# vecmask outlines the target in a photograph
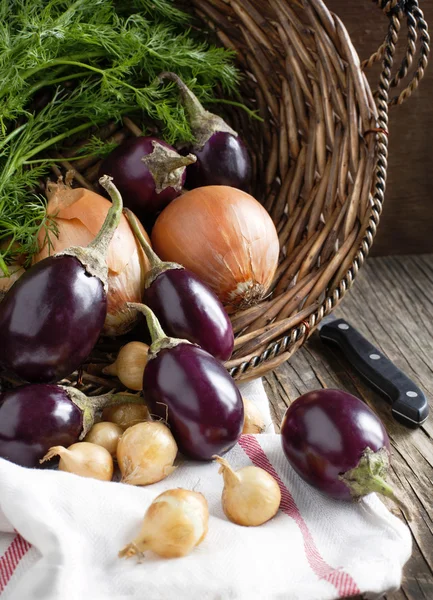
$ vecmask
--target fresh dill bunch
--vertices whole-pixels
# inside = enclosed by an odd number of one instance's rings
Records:
[[[158,0],[152,12],[150,8],[153,2],[142,0],[131,3],[147,6],[147,13],[133,13],[121,19],[110,0],[77,0],[64,12],[63,6],[69,4],[55,0],[44,2],[37,0],[0,0],[0,13],[11,14],[11,19],[0,19],[0,70],[2,77],[0,84],[0,123],[5,132],[6,120],[16,119],[25,111],[27,103],[37,91],[45,87],[84,76],[86,72],[100,78],[105,90],[117,93],[119,97],[132,87],[140,90],[151,83],[161,70],[173,70],[193,84],[194,90],[200,96],[201,86],[220,84],[227,91],[234,91],[238,75],[231,62],[232,52],[196,41],[184,27],[177,27],[178,11],[174,11],[174,21],[152,20],[148,14],[164,14],[173,8],[169,0]]]
[[[137,10],[141,12],[145,15],[149,15],[153,18],[167,19],[173,22],[184,23],[188,21],[189,15],[174,7],[172,2],[167,2],[167,0],[138,0],[126,1],[119,0],[116,4],[116,8],[119,13],[125,10],[128,12],[134,12],[131,9]]]
[[[119,144],[116,142],[111,142],[104,140],[100,138],[93,134],[88,141],[77,151],[74,157],[69,157],[68,160],[72,161],[80,159],[87,157],[93,157],[104,158],[108,156]]]
[[[111,121],[119,121],[126,114],[157,124],[167,142],[190,141],[192,136],[177,90],[173,85],[160,83],[156,77],[163,71],[175,71],[201,100],[212,99],[212,90],[217,84],[228,94],[235,93],[239,75],[232,63],[233,53],[198,39],[195,32],[187,28],[192,18],[175,7],[170,0],[0,0],[0,178],[0,269],[7,272],[6,265],[16,259],[17,247],[30,259],[37,250],[36,237],[42,227],[46,230],[51,226],[45,217],[45,204],[38,191],[39,181],[46,176],[53,161],[49,153],[61,147],[62,141],[73,135],[85,137],[86,131]],[[81,151],[85,154],[95,150],[102,155],[110,150],[107,144],[98,144],[94,139]],[[40,110],[38,104],[42,97],[46,105]]]

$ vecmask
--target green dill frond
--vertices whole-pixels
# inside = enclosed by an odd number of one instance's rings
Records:
[[[125,4],[129,4],[132,8],[141,12],[146,15],[148,15],[154,19],[168,20],[172,22],[183,23],[187,21],[190,17],[185,13],[174,6],[173,0],[132,0],[130,3],[119,0],[118,4],[121,10]]]
[[[192,23],[192,17],[179,10],[171,0],[0,0],[0,184],[0,240],[8,240],[7,249],[0,252],[0,269],[14,258],[18,241],[22,252],[30,258],[37,249],[36,238],[40,229],[49,230],[43,197],[39,195],[39,182],[49,174],[54,149],[59,151],[64,140],[71,135],[85,137],[87,131],[111,121],[118,122],[127,113],[143,123],[154,121],[167,142],[190,141],[192,136],[176,87],[168,84],[162,85],[156,78],[161,71],[177,72],[204,103],[212,100],[216,84],[229,96],[235,94],[240,75],[233,64],[234,53],[211,45],[199,38],[197,31],[188,28]],[[93,153],[105,157],[113,147],[93,136],[76,157]]]
[[[103,140],[93,134],[90,139],[79,149],[74,157],[67,158],[69,161],[86,157],[91,156],[100,158],[104,158],[110,154],[119,144],[116,142],[110,142]]]

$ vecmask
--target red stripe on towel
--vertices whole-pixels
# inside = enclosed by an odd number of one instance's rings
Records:
[[[356,583],[349,574],[340,569],[335,569],[326,563],[315,544],[313,537],[294,500],[291,494],[277,473],[255,437],[250,435],[243,435],[239,440],[239,444],[254,464],[263,469],[273,476],[279,485],[282,497],[280,507],[283,512],[294,519],[300,530],[303,537],[305,551],[308,562],[315,573],[320,579],[323,579],[334,585],[340,597],[346,597],[358,595],[360,591]]]
[[[2,593],[9,582],[19,562],[31,547],[31,545],[20,535],[18,533],[5,552],[0,558],[0,593]]]

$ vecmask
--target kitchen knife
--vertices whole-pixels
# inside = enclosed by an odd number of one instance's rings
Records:
[[[399,369],[381,352],[344,319],[338,319],[331,314],[324,318],[318,325],[320,338],[323,342],[338,346],[352,366],[380,393],[390,401],[394,418],[409,427],[417,427],[428,418],[429,408],[427,400],[421,389],[404,373]]]

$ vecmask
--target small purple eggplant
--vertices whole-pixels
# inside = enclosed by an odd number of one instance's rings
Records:
[[[293,402],[284,415],[281,427],[282,445],[286,458],[297,473],[308,483],[327,495],[344,501],[357,500],[372,492],[380,493],[392,499],[405,509],[405,506],[385,480],[390,464],[390,445],[387,433],[380,419],[369,407],[356,397],[344,391],[329,389],[325,389],[306,393]]]
[[[164,262],[160,260],[145,239],[140,230],[137,220],[132,212],[125,208],[124,213],[137,239],[141,245],[151,265],[151,269],[146,276],[143,301],[155,314],[165,332],[169,335],[176,338],[185,339],[199,346],[216,358],[224,361],[229,359],[233,351],[234,341],[234,335],[231,322],[221,302],[211,289],[202,282],[195,274],[176,263]]]
[[[89,354],[97,341],[105,321],[107,309],[107,283],[108,271],[105,258],[109,244],[120,220],[122,209],[122,199],[109,177],[101,178],[101,183],[112,196],[113,204],[99,233],[87,248],[72,247],[39,262],[25,273],[10,289],[1,303],[0,318],[0,365],[25,381],[46,383],[59,380],[73,372]]]
[[[0,394],[0,457],[25,467],[38,467],[39,463],[50,447],[58,445],[67,447],[83,438],[93,425],[96,412],[107,406],[127,402],[144,402],[136,396],[123,394],[88,397],[74,388],[45,384],[32,384],[19,387]]]
[[[173,81],[178,85],[184,105],[189,116],[191,129],[196,141],[189,151],[197,157],[197,161],[187,167],[187,173],[186,188],[191,189],[211,185],[222,185],[234,187],[249,192],[252,173],[251,159],[245,144],[236,132],[220,117],[205,110],[197,98],[181,79],[175,73],[163,73],[159,75],[159,80],[168,79]]]
[[[107,174],[113,177],[117,187],[122,194],[124,205],[134,211],[140,219],[144,221],[157,214],[174,199],[179,196],[185,182],[186,174],[186,166],[194,163],[196,159],[193,155],[183,156],[177,153],[174,148],[161,140],[153,137],[138,137],[125,140],[101,163],[100,174]]]
[[[241,395],[235,383],[219,361],[199,347],[190,343],[186,340],[167,337],[152,311],[146,305],[130,304],[129,306],[142,312],[146,317],[152,340],[143,379],[143,392],[151,414],[166,420],[178,445],[181,452],[190,458],[198,460],[211,460],[215,454],[220,455],[235,445],[242,432],[244,417],[244,408]]]

